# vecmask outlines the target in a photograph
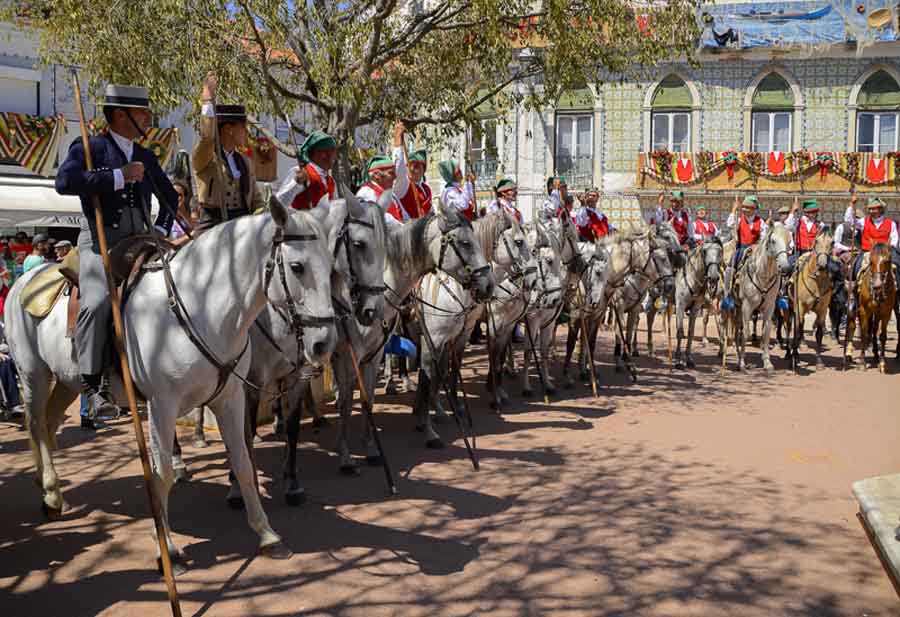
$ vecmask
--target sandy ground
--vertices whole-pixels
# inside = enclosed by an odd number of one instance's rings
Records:
[[[900,470],[899,377],[871,371],[840,372],[837,350],[831,345],[825,371],[789,374],[780,358],[778,375],[768,380],[761,370],[719,377],[712,350],[700,350],[698,371],[670,372],[664,363],[641,357],[640,381],[634,385],[611,370],[606,338],[601,351],[602,393],[596,400],[584,384],[560,392],[552,406],[514,394],[512,408],[498,418],[485,405],[483,346],[466,356],[467,387],[473,400],[481,471],[474,472],[453,424],[439,427],[451,444],[443,451],[427,450],[407,411],[411,395],[379,398],[378,419],[398,480],[400,495],[388,498],[381,469],[365,467],[357,478],[340,477],[333,453],[335,425],[318,432],[304,426],[301,460],[309,501],[298,509],[282,501],[281,446],[266,426],[257,451],[268,516],[296,555],[282,563],[256,557],[256,540],[242,513],[225,507],[227,470],[220,441],[205,450],[184,447],[193,482],[173,489],[170,518],[193,569],[177,580],[185,616],[466,616],[470,615],[713,616],[883,616],[900,614],[900,605],[854,515],[851,481]],[[61,432],[57,463],[72,510],[60,522],[42,518],[25,435],[9,423],[0,428],[0,611],[4,617],[121,615],[162,616],[169,614],[163,585],[155,570],[147,506],[129,420],[118,421],[94,436],[79,429],[75,409]],[[900,371],[891,353],[890,372]],[[759,366],[758,349],[750,360]]]

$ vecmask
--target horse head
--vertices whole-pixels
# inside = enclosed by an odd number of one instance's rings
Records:
[[[334,247],[329,234],[327,209],[315,214],[302,211],[289,211],[274,197],[269,200],[269,213],[276,227],[276,234],[273,240],[272,258],[266,268],[266,295],[271,305],[282,314],[286,314],[288,321],[302,339],[303,351],[307,362],[314,366],[320,366],[328,360],[336,344],[336,336],[330,277],[322,277],[321,272],[332,272]]]
[[[585,285],[588,292],[588,300],[589,304],[593,309],[601,306],[605,299],[606,295],[606,283],[609,277],[611,262],[611,257],[609,252],[605,246],[601,243],[596,243],[593,248],[592,254],[589,259],[587,272],[584,278]]]
[[[781,223],[779,221],[768,228],[764,241],[764,246],[766,254],[769,258],[775,261],[780,272],[784,275],[788,274],[791,269],[789,259],[789,255],[793,252],[791,241],[791,231]]]
[[[893,276],[891,260],[891,253],[890,248],[887,244],[879,243],[874,246],[869,255],[869,287],[872,297],[876,302],[880,303],[885,300],[887,288],[889,284],[893,283],[891,277]]]
[[[816,237],[814,248],[817,271],[821,274],[828,272],[830,264],[833,245],[833,238],[828,227],[823,226]]]
[[[679,235],[675,230],[670,221],[657,223],[652,229],[652,233],[658,237],[665,239],[668,244],[669,257],[672,267],[678,269],[684,267],[686,260],[686,252],[680,241]]]
[[[483,248],[473,229],[472,224],[455,209],[439,203],[435,217],[436,225],[428,225],[426,242],[437,269],[446,273],[475,294],[475,299],[482,302],[492,297],[495,285],[495,281],[489,264],[485,258]]]
[[[671,296],[674,290],[674,269],[672,261],[673,248],[671,236],[664,231],[666,226],[656,225],[656,230],[662,227],[663,233],[654,233],[655,229],[651,229],[646,266],[652,266],[656,273],[656,280],[651,284],[658,285],[662,294],[667,297]],[[675,243],[683,255],[683,250],[678,242],[677,234],[675,234]]]
[[[537,283],[533,291],[531,304],[541,309],[551,309],[556,307],[563,301],[563,291],[560,255],[554,247],[543,247],[536,250],[535,261],[537,265]]]
[[[723,260],[723,248],[718,239],[712,239],[703,243],[701,247],[703,258],[703,266],[705,270],[706,286],[709,294],[714,295],[719,283],[719,275]]]
[[[386,231],[381,204],[362,203],[342,185],[342,193],[346,198],[331,203],[329,215],[330,239],[334,246],[335,270],[344,282],[352,314],[362,326],[370,326],[382,319],[384,311],[384,280],[386,245],[385,240]]]

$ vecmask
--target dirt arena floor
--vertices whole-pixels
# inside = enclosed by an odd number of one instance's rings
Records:
[[[201,451],[192,447],[182,429],[192,482],[173,489],[170,519],[193,568],[177,581],[185,616],[575,616],[883,616],[900,614],[897,598],[859,524],[850,486],[854,480],[900,470],[900,367],[890,354],[889,373],[840,371],[839,350],[831,343],[825,371],[790,374],[782,357],[771,380],[760,370],[720,377],[712,349],[699,349],[697,371],[671,373],[666,363],[641,357],[638,384],[612,371],[606,333],[600,355],[603,378],[599,400],[585,384],[561,392],[549,408],[537,397],[524,400],[514,386],[512,407],[499,418],[488,409],[484,395],[485,360],[480,345],[465,358],[482,470],[474,472],[453,424],[438,427],[451,444],[443,451],[426,450],[407,410],[411,395],[379,397],[378,418],[401,493],[388,498],[381,469],[365,467],[355,479],[340,476],[332,450],[335,423],[318,432],[304,425],[301,462],[309,499],[301,508],[289,508],[282,499],[281,446],[267,426],[257,447],[265,505],[272,524],[296,554],[281,563],[256,557],[256,540],[242,512],[225,507],[227,468],[220,441]],[[57,462],[71,510],[61,521],[47,522],[42,515],[25,434],[9,423],[0,426],[0,611],[3,617],[162,616],[169,614],[164,586],[156,572],[146,497],[129,420],[116,421],[95,435],[80,430],[75,408],[61,431]],[[758,348],[749,357],[759,367]]]

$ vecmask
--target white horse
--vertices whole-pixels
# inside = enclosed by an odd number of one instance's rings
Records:
[[[723,328],[721,336],[725,337],[723,348],[727,353],[729,331],[733,337],[738,357],[738,370],[746,371],[745,358],[746,333],[750,330],[750,321],[754,313],[758,312],[763,322],[762,338],[760,343],[763,368],[771,375],[774,371],[769,352],[769,340],[776,300],[778,295],[780,278],[790,271],[789,256],[792,252],[790,231],[781,223],[776,223],[768,228],[736,274],[734,298],[736,307],[730,311],[722,311]],[[732,259],[726,248],[725,261]],[[726,359],[724,353],[722,360],[724,369]]]
[[[171,308],[162,272],[147,272],[136,286],[123,310],[128,356],[136,388],[148,398],[150,449],[153,473],[151,483],[161,504],[166,538],[178,572],[184,570],[183,560],[169,533],[167,499],[173,480],[172,452],[176,419],[205,404],[214,412],[235,475],[246,498],[249,525],[259,534],[262,554],[275,558],[289,558],[290,552],[271,528],[257,492],[251,459],[244,439],[245,421],[244,398],[237,375],[245,375],[250,365],[249,330],[267,303],[291,313],[302,328],[303,354],[307,363],[317,367],[327,360],[335,343],[330,281],[319,273],[332,271],[332,252],[322,225],[310,214],[287,211],[273,200],[269,214],[243,217],[216,227],[187,245],[171,261],[172,276],[195,335],[207,348],[204,352],[191,340]],[[66,305],[58,302],[47,317],[38,319],[25,312],[19,296],[34,274],[29,273],[14,284],[6,303],[6,335],[18,368],[34,457],[43,493],[43,505],[48,513],[59,514],[65,507],[51,453],[64,412],[79,393],[79,372],[72,340],[66,337]],[[124,400],[119,379],[112,380],[117,400]],[[266,263],[275,265],[271,281],[266,277]]]
[[[711,239],[689,251],[686,265],[676,273],[675,292],[677,344],[675,354],[676,368],[695,368],[695,363],[692,353],[692,348],[696,319],[706,303],[706,299],[718,288],[719,276],[723,261],[722,256],[722,247],[717,239]],[[684,358],[682,358],[682,341],[685,337],[684,320],[685,312],[689,312],[689,318]]]

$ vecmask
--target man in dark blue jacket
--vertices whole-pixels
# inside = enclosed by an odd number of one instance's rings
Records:
[[[153,153],[133,142],[142,136],[151,119],[147,88],[110,85],[106,90],[103,110],[108,126],[106,134],[89,139],[94,171],[86,171],[83,143],[80,138],[72,144],[56,176],[56,189],[59,194],[80,196],[83,214],[78,244],[80,262],[79,283],[81,303],[74,336],[82,382],[82,388],[88,399],[91,416],[115,412],[115,407],[100,394],[100,381],[104,369],[111,317],[111,307],[98,241],[92,196],[97,195],[103,212],[105,232],[110,249],[127,237],[150,232],[151,195],[155,193],[161,206],[154,226],[163,237],[169,234],[174,220],[171,208],[177,201],[177,194]]]

